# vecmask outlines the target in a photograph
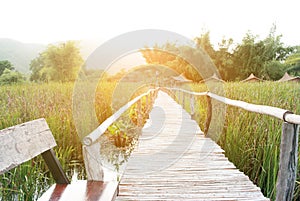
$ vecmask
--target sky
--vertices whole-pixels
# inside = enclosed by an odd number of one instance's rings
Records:
[[[111,0],[107,1],[93,0],[25,0],[0,0],[1,11],[0,16],[1,27],[0,34],[0,38],[9,38],[28,43],[40,43],[47,44],[60,41],[73,40],[81,40],[96,41],[100,43],[124,33],[142,29],[161,29],[175,32],[184,36],[192,39],[198,36],[205,31],[210,31],[211,40],[215,45],[224,37],[229,37],[233,38],[235,42],[240,42],[243,37],[248,30],[262,39],[267,36],[273,23],[277,24],[277,33],[283,35],[282,41],[288,45],[300,45],[300,34],[299,19],[298,15],[300,4],[300,0],[187,0],[151,0],[146,1],[142,0],[125,0],[119,1]]]

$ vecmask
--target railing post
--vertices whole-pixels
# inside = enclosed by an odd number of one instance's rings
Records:
[[[190,110],[192,119],[195,119],[195,112],[194,107],[195,109],[195,102],[194,97],[191,93],[190,98]]]
[[[142,117],[143,119],[142,114],[142,105],[141,107],[142,103],[141,105],[141,99],[137,101],[137,126],[140,127],[142,126]]]
[[[181,99],[180,98],[180,91],[177,91],[177,100],[179,104],[180,102]]]
[[[151,94],[151,101],[152,99],[151,104],[153,105],[155,98],[156,94],[156,90],[154,90]]]
[[[150,107],[148,101],[149,103],[148,99],[148,95],[146,95],[145,98],[145,108],[147,113],[149,108]]]
[[[94,143],[93,145],[87,146],[84,145],[82,151],[83,151],[83,155],[85,167],[87,175],[87,179],[90,180],[99,181],[103,181],[104,174],[103,172],[101,160],[100,149],[100,143]]]
[[[186,93],[182,92],[182,103],[181,101],[182,105],[183,110],[185,107],[185,94]]]
[[[280,150],[280,161],[277,181],[276,188],[276,201],[288,201],[292,200],[295,184],[297,170],[298,154],[298,125],[284,122],[282,128],[282,132]]]
[[[149,94],[149,105],[153,106],[151,105],[153,105],[153,99],[152,101],[153,97],[152,93],[153,95],[152,90]]]
[[[207,116],[205,124],[204,132],[205,136],[207,136],[211,120],[212,116],[212,107],[211,98],[207,95],[206,94],[207,104]]]

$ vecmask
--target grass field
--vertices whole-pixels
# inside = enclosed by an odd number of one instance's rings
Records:
[[[31,84],[0,87],[0,129],[38,118],[44,117],[48,123],[58,145],[55,151],[70,179],[75,168],[79,173],[79,178],[85,178],[82,160],[80,138],[77,134],[72,115],[72,106],[73,84],[67,83],[48,83],[43,84]],[[249,175],[250,179],[259,185],[267,197],[275,198],[275,184],[277,177],[280,138],[282,121],[263,115],[254,114],[232,107],[226,107],[225,122],[222,134],[217,137],[218,143],[222,146],[230,160],[240,169]],[[230,98],[257,104],[269,105],[289,110],[300,115],[300,84],[286,84],[270,82],[245,84],[237,83],[225,83],[224,88],[225,95]],[[0,200],[35,200],[53,181],[42,160],[39,157],[5,174],[0,176]],[[134,84],[115,85],[117,83],[102,83],[98,89],[95,101],[98,121],[101,122],[132,97],[139,88]],[[199,98],[196,105],[197,119],[202,130],[206,115],[206,103],[204,98]],[[192,86],[193,90],[202,91],[207,90],[204,85],[197,84]],[[295,199],[300,198],[300,185],[296,186]],[[298,168],[298,182],[299,184],[300,172]],[[189,110],[187,101],[185,107]]]

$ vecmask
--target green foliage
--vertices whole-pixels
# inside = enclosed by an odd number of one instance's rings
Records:
[[[206,51],[206,52],[212,59],[216,58],[214,57],[215,55],[215,51],[212,44],[211,45],[210,38],[210,32],[207,31],[207,32],[201,34],[200,37],[196,37],[195,40],[197,47],[197,48],[201,48]]]
[[[41,53],[37,58],[33,59],[30,64],[30,69],[32,72],[30,78],[31,81],[45,81],[47,80],[46,76],[48,75],[40,71],[44,68],[45,64],[44,63],[44,59]]]
[[[20,200],[32,201],[37,200],[43,191],[45,187],[49,187],[49,180],[46,175],[48,175],[46,171],[39,169],[46,166],[43,165],[43,161],[41,157],[36,158],[27,162],[22,165],[17,167],[2,175],[0,175],[0,200]],[[39,185],[35,185],[38,181]]]
[[[278,80],[284,75],[286,67],[282,62],[274,60],[267,62],[264,64],[264,68],[263,73],[266,79],[271,80]]]
[[[288,67],[287,72],[288,72],[295,75],[300,75],[300,46],[296,46],[298,47],[295,47],[295,51],[287,58],[285,62]]]
[[[4,61],[0,61],[0,76],[4,73],[5,69],[12,70],[14,70],[14,68],[12,64],[12,63],[7,60],[2,60]]]
[[[219,44],[219,49],[213,54],[215,54],[214,59],[213,58],[215,64],[219,71],[220,75],[223,80],[233,80],[237,78],[238,76],[238,68],[235,67],[234,62],[234,58],[235,60],[233,53],[231,53],[231,49],[233,48],[233,39],[226,39],[224,38]]]
[[[154,49],[150,50],[141,50],[142,53],[145,59],[148,64],[159,64],[170,67],[179,73],[185,73],[186,77],[195,81],[199,81],[203,79],[198,75],[200,74],[204,77],[210,77],[213,73],[213,69],[217,68],[222,79],[228,81],[232,81],[246,79],[252,72],[256,76],[264,79],[273,80],[280,78],[289,66],[296,62],[298,64],[293,66],[295,67],[290,69],[291,72],[298,72],[299,61],[299,52],[287,58],[295,50],[293,47],[285,46],[281,41],[282,35],[276,35],[276,26],[273,25],[268,36],[264,40],[259,40],[258,37],[249,32],[245,36],[240,44],[235,44],[232,38],[222,40],[215,49],[210,40],[210,33],[206,32],[195,38],[196,48],[186,47],[168,43],[158,48],[164,51],[159,51]],[[200,48],[208,54],[215,65],[215,67],[209,66],[201,53]],[[195,65],[201,68],[199,73],[187,62],[187,58],[191,59]],[[288,62],[284,63],[286,58]],[[199,61],[199,59],[204,61]]]
[[[241,78],[246,78],[252,73],[259,77],[269,79],[279,78],[278,74],[279,75],[284,75],[282,73],[285,69],[284,65],[280,65],[277,63],[285,60],[288,55],[292,52],[293,48],[291,47],[285,47],[281,41],[281,35],[275,35],[277,27],[273,26],[268,37],[266,39],[257,41],[257,36],[252,35],[251,33],[247,33],[243,40],[242,44],[239,44],[234,51],[234,65],[239,68],[239,74]],[[275,63],[274,67],[270,65]]]
[[[110,167],[120,173],[121,168],[124,163],[128,160],[131,153],[134,149],[141,131],[134,125],[132,123],[128,117],[128,114],[123,115],[118,121],[111,125],[106,133],[100,137],[101,154],[103,157],[103,162],[107,162],[105,165]]]
[[[140,50],[147,63],[150,64],[160,65],[164,67],[169,68],[181,75],[183,72],[186,78],[196,81],[202,81],[203,77],[207,77],[208,75],[213,73],[213,68],[209,62],[211,60],[207,56],[202,49],[197,48],[193,48],[189,46],[176,46],[176,44],[168,43],[160,47],[157,46],[153,49],[146,49]],[[194,68],[199,67],[200,69]]]
[[[30,67],[32,74],[30,80],[35,81],[63,81],[61,82],[73,81],[76,79],[78,72],[80,68],[83,64],[83,60],[80,54],[79,48],[77,47],[76,43],[72,41],[68,41],[68,42],[57,45],[49,45],[47,49],[31,62]]]
[[[6,68],[3,73],[0,77],[0,85],[10,84],[17,83],[21,83],[25,81],[25,77],[20,73],[16,71],[8,70],[10,69]]]
[[[128,129],[128,126],[123,123],[123,121],[118,121],[109,127],[108,130],[109,131],[111,135],[111,139],[113,140],[116,147],[124,147],[129,146],[130,140],[126,132],[126,129]]]

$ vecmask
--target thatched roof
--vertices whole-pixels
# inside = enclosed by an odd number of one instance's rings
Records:
[[[188,82],[192,82],[192,80],[188,79],[184,76],[184,73],[181,74],[177,76],[172,76],[172,80],[173,79],[177,82],[184,83]]]
[[[298,76],[295,77],[291,76],[286,72],[281,79],[278,80],[278,82],[300,82],[300,77]]]
[[[215,72],[212,76],[206,79],[201,81],[201,83],[206,82],[225,82],[225,81],[219,78],[216,74]]]
[[[263,80],[257,77],[252,73],[251,73],[248,78],[245,79],[240,82],[258,82],[263,81]]]

